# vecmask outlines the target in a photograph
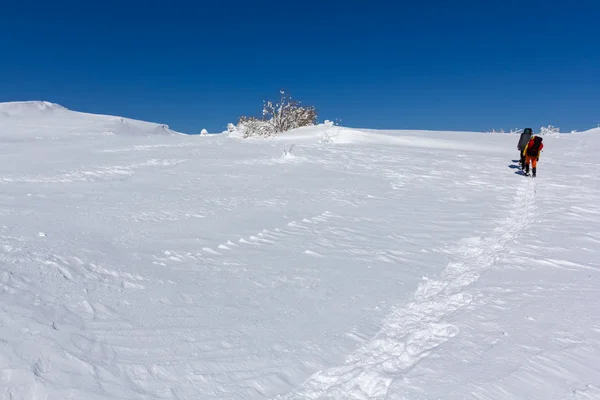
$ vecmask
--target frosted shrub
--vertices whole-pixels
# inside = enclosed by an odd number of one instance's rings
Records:
[[[301,106],[299,101],[294,100],[283,91],[280,91],[281,96],[279,102],[275,103],[268,101],[264,102],[262,114],[262,118],[248,117],[244,116],[240,117],[237,126],[230,124],[228,126],[228,131],[236,134],[244,138],[253,137],[268,137],[294,129],[305,126],[312,126],[316,124],[317,114],[314,106]]]
[[[246,117],[242,116],[238,122],[237,129],[239,133],[243,138],[254,137],[269,137],[275,134],[274,129],[272,125],[269,121],[261,120],[254,117]]]
[[[552,126],[553,125],[548,125],[548,127],[541,127],[540,130],[540,135],[557,135],[560,133],[560,129]]]

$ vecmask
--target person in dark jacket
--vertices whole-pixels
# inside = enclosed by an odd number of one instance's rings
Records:
[[[517,147],[519,151],[519,157],[521,169],[524,170],[525,168],[525,161],[526,157],[523,151],[529,142],[533,133],[531,128],[525,128],[523,132],[520,136],[519,142]]]

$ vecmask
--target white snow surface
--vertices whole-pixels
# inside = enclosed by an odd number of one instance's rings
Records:
[[[0,399],[55,400],[145,399],[600,399],[600,137],[596,131],[547,137],[535,180],[516,174],[517,135],[464,132],[378,131],[325,126],[300,129],[269,140],[240,140],[224,135],[156,135],[161,125],[75,113],[43,102],[20,106],[0,104],[0,296]]]
[[[51,136],[55,138],[66,135],[70,136],[125,135],[129,134],[141,136],[154,135],[180,135],[181,133],[171,130],[167,125],[114,116],[85,113],[72,111],[60,105],[44,101],[0,102],[0,141],[21,141],[24,137],[42,139]]]

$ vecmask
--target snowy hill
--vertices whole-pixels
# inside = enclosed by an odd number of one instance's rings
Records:
[[[321,126],[301,129],[270,140],[241,140],[222,135],[172,135],[160,125],[112,117],[77,113],[46,103],[0,104],[0,399],[22,400],[289,399],[600,399],[600,224],[600,136],[593,132],[546,137],[536,179],[522,177],[516,165],[517,135],[464,132],[380,131]]]
[[[584,133],[591,134],[600,135],[600,127],[598,127],[582,132]]]
[[[28,101],[24,102],[10,102],[0,103],[0,117],[7,117],[11,118],[20,117],[39,117],[66,113],[68,110],[60,105],[44,101]]]
[[[166,125],[113,116],[84,113],[69,110],[57,104],[43,101],[25,101],[23,102],[10,102],[0,103],[0,141],[7,139],[17,139],[13,132],[18,132],[22,135],[36,136],[40,139],[47,138],[51,127],[53,137],[80,135],[90,136],[105,135],[122,135],[126,134],[141,135],[167,135],[182,134],[172,130]]]

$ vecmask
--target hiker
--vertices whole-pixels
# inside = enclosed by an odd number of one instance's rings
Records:
[[[530,139],[532,135],[532,129],[530,128],[525,128],[523,132],[520,136],[519,142],[517,147],[519,151],[519,163],[521,167],[522,170],[526,169],[525,168],[525,155],[523,152],[524,149],[530,140]]]
[[[537,161],[539,161],[540,152],[543,148],[542,137],[540,136],[533,136],[530,140],[524,149],[522,154],[525,158],[525,173],[529,175],[529,164],[532,163],[532,176],[535,177],[536,175]]]

